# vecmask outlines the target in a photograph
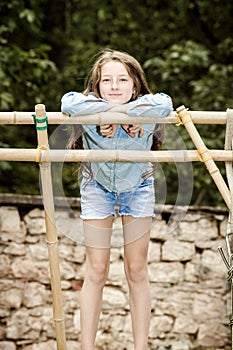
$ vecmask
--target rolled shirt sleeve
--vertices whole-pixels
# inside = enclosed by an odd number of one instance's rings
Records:
[[[172,99],[167,94],[163,93],[158,93],[156,94],[147,94],[141,97],[140,97],[136,100],[129,103],[128,106],[127,114],[130,116],[158,117],[161,118],[167,117],[170,114],[173,109]]]
[[[62,97],[61,102],[61,111],[66,114],[71,115],[84,115],[93,114],[106,111],[111,107],[110,103],[105,100],[98,98],[91,94],[87,96],[81,93],[75,92],[68,92]]]

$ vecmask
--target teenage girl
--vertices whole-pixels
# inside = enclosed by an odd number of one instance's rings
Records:
[[[108,277],[110,257],[110,242],[116,204],[119,208],[119,214],[122,218],[124,242],[124,267],[129,290],[129,297],[135,350],[143,350],[147,349],[149,327],[151,310],[150,301],[150,290],[147,267],[147,254],[155,200],[154,193],[153,165],[149,163],[117,162],[92,162],[82,166],[81,201],[81,216],[83,220],[86,249],[86,271],[83,286],[81,292],[81,324],[82,350],[94,350],[94,346],[101,309],[103,288]],[[126,112],[130,123],[122,125],[115,125],[107,123],[101,126],[95,125],[75,125],[69,148],[100,149],[154,150],[160,148],[162,141],[162,126],[156,128],[154,124],[131,125],[130,116],[160,117],[167,117],[172,110],[172,102],[170,97],[163,93],[152,94],[148,87],[143,70],[137,60],[127,53],[109,50],[104,50],[97,58],[90,73],[84,93],[70,92],[64,95],[62,99],[62,112],[71,115],[88,115],[106,111]]]

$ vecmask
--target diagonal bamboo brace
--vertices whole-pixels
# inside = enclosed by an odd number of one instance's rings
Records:
[[[180,107],[176,109],[180,123],[184,125],[190,136],[197,149],[200,158],[205,164],[208,170],[220,192],[229,210],[231,210],[231,199],[230,192],[219,170],[214,161],[210,151],[206,147],[192,120],[190,112],[184,106],[180,106]]]
[[[50,272],[53,306],[53,315],[56,333],[57,347],[58,350],[66,350],[66,345],[65,324],[63,310],[61,288],[61,283],[59,265],[58,246],[58,242],[55,218],[53,195],[51,173],[51,163],[47,157],[44,162],[39,163],[40,167],[41,185],[42,187],[43,201],[45,213],[46,233],[46,238],[48,247]],[[38,147],[49,149],[48,144],[47,122],[46,118],[45,107],[42,103],[35,106],[36,118],[35,117],[36,124],[38,143]]]

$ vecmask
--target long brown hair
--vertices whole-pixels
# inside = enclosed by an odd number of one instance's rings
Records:
[[[118,51],[107,49],[102,51],[98,54],[86,81],[85,88],[83,94],[87,95],[90,93],[94,93],[96,97],[102,98],[101,97],[99,89],[99,84],[101,77],[101,72],[102,66],[106,63],[110,61],[116,61],[122,63],[126,68],[128,73],[134,82],[134,92],[132,96],[131,101],[132,101],[143,95],[147,94],[151,92],[146,81],[145,74],[139,62],[132,56],[125,52]],[[67,147],[73,149],[83,149],[82,138],[82,126],[78,125],[74,125],[73,132],[68,143]],[[161,123],[155,126],[153,134],[153,142],[151,150],[159,150],[162,145],[164,137],[164,127]]]

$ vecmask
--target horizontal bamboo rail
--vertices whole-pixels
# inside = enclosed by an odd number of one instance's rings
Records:
[[[11,161],[46,162],[90,162],[135,162],[192,162],[201,161],[199,154],[196,150],[180,150],[158,151],[110,150],[55,150],[39,148],[35,149],[18,149],[0,148],[0,161]],[[214,161],[233,161],[233,151],[217,150],[210,150]]]
[[[99,124],[99,125],[108,123],[109,124],[114,124],[112,123],[121,124],[128,123],[130,117],[130,122],[136,124],[141,123],[148,124],[152,123],[171,124],[175,124],[179,122],[176,112],[172,111],[168,118],[162,118],[136,117],[128,116],[124,113],[114,112],[109,111],[107,112],[94,114],[92,115],[74,116],[70,117],[60,112],[46,112],[48,119],[48,124]],[[226,124],[227,120],[227,112],[215,111],[190,111],[192,115],[192,119],[193,123],[198,124]],[[13,112],[0,112],[0,124],[34,124],[34,120],[32,116],[35,112],[20,112],[17,111]]]

